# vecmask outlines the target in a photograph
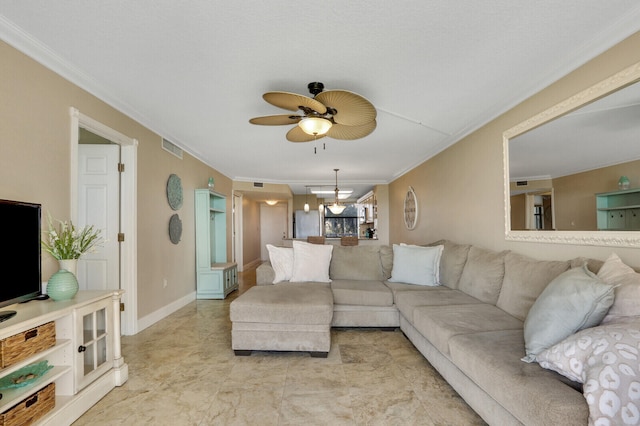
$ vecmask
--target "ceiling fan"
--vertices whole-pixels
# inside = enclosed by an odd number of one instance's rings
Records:
[[[292,111],[301,111],[301,115],[292,115],[286,114],[258,117],[250,119],[250,123],[260,125],[295,125],[286,135],[287,140],[294,142],[309,142],[326,136],[334,139],[351,140],[362,138],[372,133],[376,126],[376,109],[367,99],[355,93],[344,90],[332,90],[324,91],[324,84],[320,82],[313,82],[308,84],[308,88],[313,97],[280,91],[268,92],[263,95],[264,100],[277,107]]]

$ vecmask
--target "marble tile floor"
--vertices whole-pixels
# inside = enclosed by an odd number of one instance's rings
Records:
[[[290,353],[254,352],[250,357],[236,357],[231,349],[229,303],[255,283],[255,271],[241,274],[240,289],[224,300],[197,300],[134,336],[122,336],[122,351],[129,368],[129,378],[126,384],[116,388],[75,422],[73,426],[128,425],[390,425],[485,425],[482,421],[431,366],[400,331],[384,331],[373,329],[332,329],[332,346],[328,358],[312,358],[306,353]]]

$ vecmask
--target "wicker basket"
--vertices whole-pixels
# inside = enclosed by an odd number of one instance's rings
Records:
[[[9,337],[0,341],[0,368],[4,368],[38,353],[54,345],[55,345],[55,322],[50,322],[40,326]]]
[[[28,397],[16,405],[0,415],[0,426],[23,426],[30,425],[43,416],[55,407],[55,383],[51,383],[34,394]]]

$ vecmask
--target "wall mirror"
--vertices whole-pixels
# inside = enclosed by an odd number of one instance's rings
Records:
[[[640,66],[639,62],[504,132],[504,170],[505,236],[507,240],[518,241],[634,247],[640,246]],[[630,182],[628,189],[619,187],[619,179],[626,175]],[[613,219],[614,210],[618,214],[616,223]],[[619,197],[626,197],[624,203]]]

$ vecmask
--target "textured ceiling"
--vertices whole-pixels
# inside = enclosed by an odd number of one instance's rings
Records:
[[[0,37],[186,150],[232,179],[289,184],[296,193],[304,193],[304,185],[334,184],[333,168],[340,168],[339,185],[365,191],[370,184],[387,183],[412,168],[636,31],[640,30],[640,4],[635,0],[450,1],[327,1],[310,5],[282,1],[104,0],[98,2],[34,0],[3,0],[0,4]],[[308,95],[306,85],[312,81],[322,81],[327,89],[345,89],[364,95],[378,110],[378,127],[370,136],[350,142],[325,138],[315,143],[290,143],[284,138],[289,126],[254,126],[247,121],[252,117],[286,112],[266,103],[261,96],[266,91],[281,90]]]

